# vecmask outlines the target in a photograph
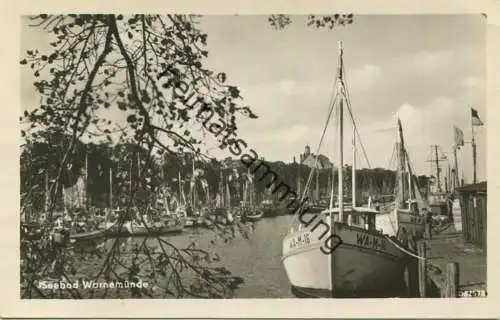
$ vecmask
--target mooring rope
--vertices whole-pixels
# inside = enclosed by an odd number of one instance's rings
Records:
[[[423,260],[428,260],[428,259],[417,255],[407,250],[406,249],[395,242],[389,237],[386,235],[384,235],[390,242],[400,250],[405,253],[418,259]]]

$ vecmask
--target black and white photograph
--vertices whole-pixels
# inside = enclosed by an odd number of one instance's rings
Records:
[[[486,41],[487,14],[365,14],[334,12],[327,14],[208,15],[204,14],[42,14],[21,16],[20,55],[21,98],[20,125],[20,275],[20,299],[263,299],[334,298],[487,298],[487,161]]]

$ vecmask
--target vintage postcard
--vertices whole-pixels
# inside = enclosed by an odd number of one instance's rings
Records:
[[[18,55],[11,72],[19,74],[18,104],[9,103],[17,117],[10,134],[19,170],[7,170],[18,183],[18,198],[8,198],[17,211],[3,227],[13,230],[17,253],[7,257],[12,265],[3,275],[16,280],[15,298],[5,315],[42,313],[47,316],[82,314],[152,316],[269,316],[258,311],[290,316],[302,304],[301,315],[317,315],[350,314],[376,312],[382,316],[417,313],[431,314],[452,299],[457,315],[487,313],[495,291],[487,267],[487,221],[496,221],[487,211],[496,210],[488,196],[488,180],[495,179],[486,160],[497,152],[486,145],[497,120],[489,107],[494,105],[487,93],[490,73],[488,41],[495,27],[486,4],[460,11],[437,9],[392,12],[379,9],[373,12],[331,4],[321,10],[305,5],[280,12],[275,7],[254,11],[212,12],[204,6],[157,12],[169,6],[158,3],[155,8],[116,8],[59,10],[48,5],[10,19],[19,25]]]

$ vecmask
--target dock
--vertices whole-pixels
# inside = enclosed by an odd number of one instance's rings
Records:
[[[424,239],[419,242],[418,247],[419,255],[426,258],[419,260],[419,289],[420,297],[481,297],[486,296],[486,290],[487,262],[485,250],[477,247],[465,240],[465,235],[461,232],[456,232],[452,224],[447,229],[438,234],[434,235],[429,239]]]

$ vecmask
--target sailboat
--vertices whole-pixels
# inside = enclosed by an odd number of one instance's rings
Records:
[[[375,216],[380,213],[372,207],[356,207],[355,191],[356,138],[357,132],[344,83],[344,70],[342,42],[339,42],[339,54],[337,76],[337,92],[331,103],[324,132],[318,147],[319,152],[332,112],[336,106],[338,125],[337,145],[338,151],[338,206],[334,206],[334,188],[331,189],[329,208],[320,213],[307,216],[307,212],[302,205],[306,201],[307,185],[294,223],[283,240],[282,261],[294,295],[304,297],[377,297],[391,295],[396,286],[400,285],[397,280],[403,280],[405,253],[399,249],[396,242],[375,229]],[[344,128],[343,124],[344,102],[347,106],[353,126],[353,140],[352,199],[352,206],[344,205],[344,192],[343,179],[344,155],[343,144]],[[312,177],[312,170],[309,182]]]
[[[216,204],[215,208],[210,208],[206,214],[207,218],[203,223],[208,226],[215,224],[224,225],[228,225],[234,222],[234,217],[232,213],[231,202],[231,195],[229,186],[228,181],[231,176],[225,178],[221,169],[218,189],[218,193],[216,197]]]
[[[421,195],[419,186],[416,182],[409,155],[405,145],[401,122],[398,118],[398,128],[399,140],[396,144],[397,161],[398,165],[396,178],[395,199],[394,203],[384,212],[376,216],[376,224],[377,230],[381,230],[386,235],[400,238],[403,234],[414,235],[421,237],[425,230],[425,218],[421,213],[423,208],[429,209],[428,205]]]
[[[243,221],[256,222],[254,221],[260,220],[264,216],[265,212],[264,210],[258,207],[253,205],[254,201],[253,200],[254,190],[253,177],[250,173],[250,171],[248,168],[248,173],[246,174],[246,178],[244,186],[243,195],[243,203],[241,216]]]

